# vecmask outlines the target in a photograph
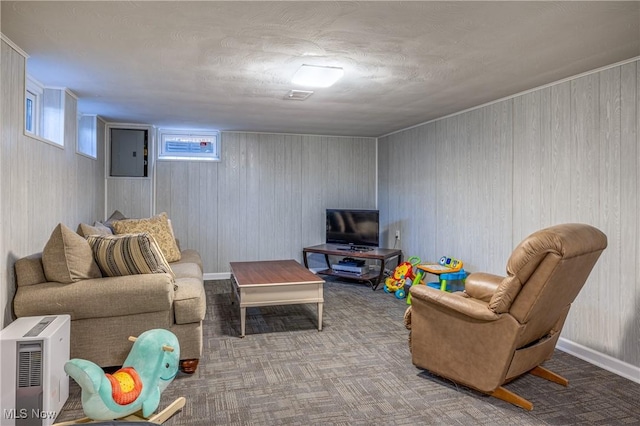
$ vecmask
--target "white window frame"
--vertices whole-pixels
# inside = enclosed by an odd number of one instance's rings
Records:
[[[42,105],[42,99],[44,88],[42,84],[30,76],[27,76],[25,96],[25,132],[33,136],[41,136]],[[29,130],[28,125],[29,105],[28,101],[31,101],[31,120],[32,128]]]
[[[157,159],[160,161],[221,161],[220,138],[220,133],[217,131],[199,131],[168,129],[159,129],[157,141],[158,139]],[[212,146],[212,152],[196,152],[188,150],[183,152],[170,151],[169,142],[184,142],[185,144],[210,143]]]

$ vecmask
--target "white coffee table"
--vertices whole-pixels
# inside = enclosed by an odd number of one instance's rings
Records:
[[[323,287],[324,281],[294,260],[289,260],[256,261],[246,262],[231,262],[230,264],[235,295],[240,305],[241,327],[241,337],[245,336],[246,307],[317,303],[318,331],[322,331]]]

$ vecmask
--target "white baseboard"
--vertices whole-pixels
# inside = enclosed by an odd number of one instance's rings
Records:
[[[640,367],[634,366],[607,355],[560,337],[558,341],[556,348],[592,364],[623,377],[640,384]]]
[[[223,273],[205,273],[203,274],[203,278],[205,281],[210,280],[221,280],[230,279],[230,272],[225,272]]]

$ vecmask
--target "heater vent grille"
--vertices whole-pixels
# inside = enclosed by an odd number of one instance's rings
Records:
[[[306,99],[314,93],[313,91],[297,90],[290,90],[284,99],[287,100],[297,100],[301,101]]]
[[[18,387],[21,388],[42,386],[42,343],[29,343],[27,344],[19,344],[18,353]]]

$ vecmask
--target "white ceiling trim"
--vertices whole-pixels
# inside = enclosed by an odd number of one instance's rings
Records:
[[[353,138],[368,139],[377,140],[378,137],[374,136],[365,136],[343,135],[331,135],[321,134],[299,133],[275,132],[247,131],[233,130],[228,131],[224,130],[220,130],[220,133],[237,134],[253,134],[276,135],[301,136],[307,136],[329,138]]]
[[[383,138],[435,122],[463,114],[508,100],[520,97],[533,92],[574,80],[579,78],[597,73],[613,68],[637,61],[640,61],[640,56],[629,59],[588,71],[547,84],[511,95],[489,102],[441,117],[437,118],[386,134],[376,137],[379,138]]]
[[[3,33],[0,32],[0,40],[4,41],[14,50],[26,59],[28,59],[29,55],[22,49]]]

